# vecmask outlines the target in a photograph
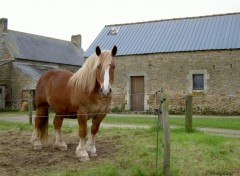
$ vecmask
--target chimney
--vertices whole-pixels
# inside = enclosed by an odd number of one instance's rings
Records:
[[[0,33],[6,33],[8,28],[8,19],[4,18],[1,18],[0,21]]]
[[[77,47],[81,47],[81,40],[82,38],[80,34],[76,35],[72,35],[71,38],[71,42],[77,46]]]

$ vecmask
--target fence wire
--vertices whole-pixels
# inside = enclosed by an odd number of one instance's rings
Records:
[[[4,109],[1,108],[1,106],[4,102],[5,109],[8,110],[20,110],[22,107],[24,102],[26,102],[29,104],[30,100],[31,99],[8,99],[6,100],[0,100],[0,112],[4,110]],[[68,117],[85,116],[89,116],[104,115],[108,113],[109,113],[109,109],[106,113],[101,112],[89,113],[83,113],[65,114],[56,114],[56,116],[61,117]],[[148,95],[149,96],[153,95],[156,96],[157,94],[157,92],[150,92],[148,93],[129,93],[125,94],[121,93],[111,93],[113,99],[114,97],[115,96],[120,95],[124,97],[124,101],[126,101],[125,98],[127,95],[130,99],[132,97],[130,96],[135,96],[139,95],[140,96],[144,96]],[[79,108],[76,106],[69,106],[58,104],[58,106],[61,106],[65,108]],[[157,99],[155,98],[154,106],[153,111],[146,111],[152,114],[154,114],[154,110],[156,106],[157,102],[156,103]],[[54,108],[50,106],[45,106],[47,107],[40,107],[43,108],[49,109],[49,110],[54,112]],[[32,98],[31,101],[32,102],[31,107],[32,105],[31,110],[34,105],[35,107],[35,98]],[[45,118],[49,116],[34,115],[37,117]],[[142,113],[143,114],[147,112],[145,111],[135,111],[138,113]],[[28,108],[24,107],[29,110],[29,105],[28,104]],[[110,103],[110,105],[108,106],[115,105]],[[129,112],[131,112],[130,110]],[[16,108],[17,107],[19,108]]]

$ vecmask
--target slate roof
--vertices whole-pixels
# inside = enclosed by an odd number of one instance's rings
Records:
[[[118,48],[118,55],[125,55],[144,54],[168,52],[196,51],[203,50],[212,50],[235,49],[240,49],[240,13],[234,13],[232,14],[225,14],[208,16],[185,18],[165,20],[144,22],[127,24],[106,25],[90,46],[85,53],[85,57],[89,57],[95,50],[95,48],[98,44],[101,48],[110,50],[115,44]]]
[[[5,42],[10,49],[14,57],[14,58],[46,62],[57,63],[71,65],[79,65],[79,66],[83,65],[84,61],[84,52],[82,48],[77,46],[69,41],[60,40],[41,36],[9,30],[8,29],[7,33],[3,33],[3,35]]]
[[[8,63],[13,61],[11,60],[0,60],[0,66],[3,65],[7,64]]]
[[[31,77],[33,80],[38,81],[41,76],[43,73],[43,72],[35,67],[36,66],[31,65],[23,64],[15,62],[13,64],[14,67],[18,68],[25,74]]]
[[[37,81],[38,81],[43,73],[49,70],[58,69],[58,67],[56,66],[43,65],[39,65],[27,64],[19,62],[13,62],[13,66],[18,69],[22,71],[21,72],[31,78],[31,79],[35,81],[33,81],[28,84],[25,85],[25,89],[35,89]]]

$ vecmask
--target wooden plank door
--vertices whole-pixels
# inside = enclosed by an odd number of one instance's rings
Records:
[[[132,76],[131,79],[131,110],[134,111],[144,111],[144,76]]]

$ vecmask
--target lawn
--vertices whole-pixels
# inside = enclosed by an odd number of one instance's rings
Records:
[[[193,127],[203,127],[216,128],[231,129],[240,130],[240,118],[229,116],[222,117],[218,116],[193,116]],[[139,116],[135,115],[131,116],[120,115],[116,116],[110,114],[104,119],[104,123],[110,123],[129,124],[133,124],[150,125],[154,125],[156,122],[156,117],[148,115],[144,116]],[[185,125],[185,120],[184,116],[179,116],[173,115],[175,116],[170,115],[169,121],[170,125],[175,125],[184,127]]]
[[[75,148],[78,142],[77,136],[78,128],[75,126],[64,125],[63,130],[64,132],[63,137],[67,140],[66,142],[70,145],[69,150],[71,157],[67,153],[64,155],[60,155],[60,151],[52,149],[52,145],[47,146],[43,151],[36,151],[32,150],[29,141],[33,127],[27,124],[21,123],[6,122],[0,121],[0,129],[1,143],[0,147],[6,147],[0,151],[1,158],[0,165],[0,170],[2,174],[27,175],[70,176],[75,176],[79,175],[86,176],[94,175],[103,176],[123,176],[127,175],[132,176],[136,175],[143,176],[162,175],[162,147],[158,152],[158,165],[156,168],[156,131],[154,128],[142,129],[101,128],[97,138],[97,148],[99,152],[104,151],[108,154],[99,155],[96,159],[86,163],[80,163],[74,156]],[[239,148],[240,144],[240,139],[220,136],[214,136],[197,131],[190,133],[186,133],[184,128],[171,129],[171,167],[170,165],[171,175],[175,176],[210,175],[240,175],[240,152]],[[12,143],[15,144],[15,147],[9,146],[13,151],[7,156],[8,144]],[[50,136],[54,139],[54,134],[52,124],[50,127]],[[42,161],[38,159],[45,157],[50,155],[49,159]],[[162,134],[160,131],[159,138],[160,144],[162,144]],[[2,140],[6,135],[10,136],[8,140]],[[36,163],[37,167],[32,165]],[[22,150],[22,156],[20,151]]]

